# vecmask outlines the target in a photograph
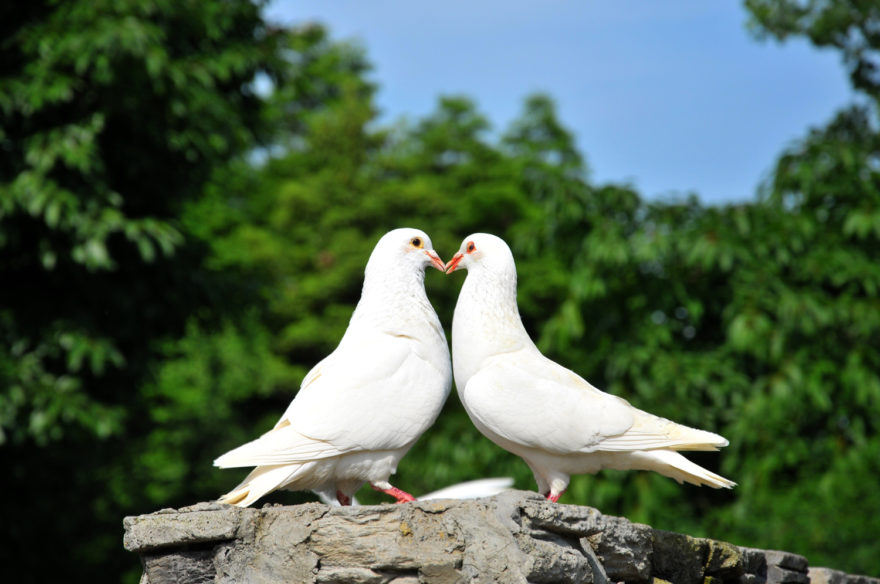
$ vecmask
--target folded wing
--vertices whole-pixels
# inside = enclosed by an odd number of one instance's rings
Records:
[[[214,463],[221,468],[296,463],[332,457],[351,452],[365,450],[392,450],[409,445],[432,423],[431,408],[438,409],[430,400],[420,399],[426,384],[443,384],[432,365],[419,355],[413,339],[382,334],[377,334],[342,344],[307,375],[299,392],[275,428],[260,437],[221,456]],[[442,395],[443,391],[432,391],[431,395]]]
[[[637,409],[621,398],[602,392],[574,373],[539,354],[518,352],[496,356],[487,361],[479,373],[470,379],[465,390],[471,415],[493,432],[512,443],[560,454],[659,449],[690,450],[714,450],[728,444],[725,439],[713,433],[686,427]]]

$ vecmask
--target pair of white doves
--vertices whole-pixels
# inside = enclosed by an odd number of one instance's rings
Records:
[[[388,483],[400,460],[438,416],[451,390],[450,355],[444,331],[424,289],[425,268],[430,265],[448,274],[462,268],[469,270],[455,309],[452,330],[452,364],[459,397],[475,426],[497,445],[521,457],[531,468],[541,493],[555,503],[564,492],[572,474],[593,473],[603,468],[652,470],[681,482],[729,488],[736,484],[687,460],[677,450],[715,450],[729,443],[720,435],[680,425],[632,407],[627,401],[600,391],[575,373],[543,356],[526,332],[519,314],[516,297],[517,274],[512,253],[502,238],[482,233],[470,234],[450,261],[444,265],[424,231],[404,227],[385,234],[377,243],[367,263],[361,297],[339,346],[308,373],[294,399],[272,431],[217,458],[216,467],[257,467],[220,501],[245,507],[275,489],[312,490],[325,499],[348,505],[364,482],[404,503],[415,498]]]

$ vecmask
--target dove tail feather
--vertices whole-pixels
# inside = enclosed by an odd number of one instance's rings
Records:
[[[232,490],[219,498],[218,502],[225,503],[242,507],[247,507],[265,495],[289,483],[302,469],[304,465],[282,465],[278,466],[260,466],[256,468],[237,486]]]
[[[673,479],[680,483],[687,482],[699,486],[708,486],[714,488],[732,488],[737,484],[694,463],[677,452],[669,450],[647,450],[632,452],[632,457],[636,459],[636,463],[631,467],[646,470],[651,470]]]
[[[257,458],[264,450],[264,439],[262,437],[242,445],[220,456],[214,460],[214,466],[221,468],[229,468],[246,467],[259,465]]]
[[[604,451],[630,452],[635,451],[652,451],[663,449],[698,451],[716,451],[721,447],[728,446],[728,441],[723,437],[717,434],[679,424],[642,411],[636,411],[634,424],[624,433],[606,438],[601,443],[598,448]]]

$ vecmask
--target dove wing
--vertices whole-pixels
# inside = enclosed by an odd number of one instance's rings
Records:
[[[537,353],[529,354],[523,350],[493,357],[487,360],[481,370],[468,381],[463,398],[472,417],[496,434],[513,443],[558,453],[587,452],[595,450],[602,441],[610,437],[623,434],[633,425],[632,407],[625,401],[600,391],[575,374]]]
[[[720,447],[727,446],[728,442],[725,438],[714,433],[685,426],[634,408],[634,425],[623,434],[610,437],[602,441],[596,449],[606,451],[627,451],[661,449],[715,451]]]
[[[299,392],[275,428],[257,439],[223,455],[214,462],[219,466],[249,466],[287,464],[331,457],[355,451],[372,450],[391,450],[408,446],[434,421],[445,397],[444,376],[428,359],[417,341],[409,337],[378,333],[347,340],[307,374]]]
[[[558,453],[606,451],[631,451],[664,448],[683,450],[714,450],[728,443],[725,439],[715,434],[681,425],[637,409],[624,400],[601,391],[576,374],[539,354],[523,355],[519,352],[491,358],[483,369],[468,382],[466,389],[467,410],[489,429],[510,442]]]

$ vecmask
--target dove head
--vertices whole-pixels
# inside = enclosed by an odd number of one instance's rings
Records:
[[[503,240],[495,235],[484,233],[474,233],[464,239],[459,250],[444,267],[447,274],[463,268],[469,271],[485,271],[496,276],[512,275],[515,280],[516,274],[515,264],[511,250]]]
[[[444,272],[444,263],[433,249],[432,241],[423,231],[412,228],[400,228],[388,232],[377,243],[367,263],[366,270],[367,275],[373,272],[385,275],[402,270],[403,272],[424,274],[424,270],[428,265]]]

